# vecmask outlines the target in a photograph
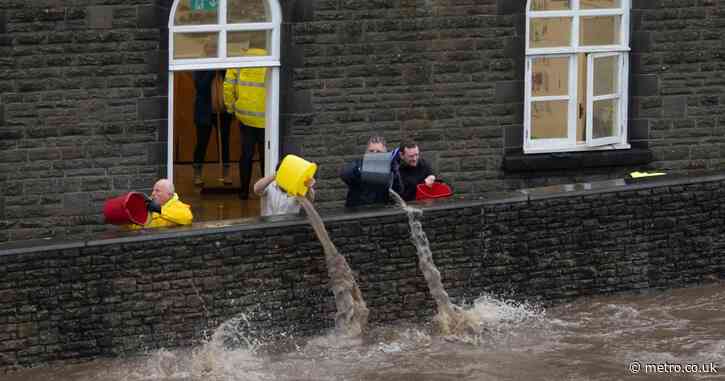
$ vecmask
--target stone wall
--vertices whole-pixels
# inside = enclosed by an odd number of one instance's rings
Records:
[[[0,370],[53,362],[138,353],[144,349],[184,346],[198,342],[203,332],[240,313],[248,313],[255,330],[303,335],[320,334],[334,325],[334,300],[329,288],[322,249],[309,225],[298,216],[280,220],[205,229],[183,229],[142,233],[96,241],[51,243],[36,247],[0,246]],[[611,182],[533,189],[477,202],[432,204],[425,209],[422,222],[447,290],[455,302],[469,301],[485,292],[548,305],[584,296],[689,285],[725,277],[725,215],[721,201],[725,193],[725,175],[707,178],[672,180],[633,185]],[[435,308],[417,264],[416,250],[410,242],[407,217],[396,209],[386,209],[324,219],[335,245],[348,259],[368,305],[371,325],[430,319]]]
[[[165,34],[159,21],[162,11],[153,0],[123,1],[92,0],[80,2],[26,0],[3,0],[0,4],[0,154],[0,241],[68,235],[103,229],[100,213],[104,199],[131,189],[148,189],[166,169],[166,111],[167,87]]]
[[[673,172],[699,172],[723,169],[722,85],[724,56],[722,50],[723,11],[719,0],[633,0],[631,16],[631,50],[629,137],[633,147],[646,150],[652,161],[603,160],[593,155],[568,159],[543,155],[550,168],[525,171],[504,170],[502,163],[520,150],[523,135],[524,0],[391,0],[369,1],[283,0],[281,153],[297,153],[319,164],[318,206],[328,209],[340,208],[346,190],[336,174],[342,162],[362,153],[367,135],[379,131],[394,145],[405,135],[416,139],[440,176],[453,185],[457,194],[475,195],[487,191],[617,178],[634,169],[648,167]],[[0,200],[0,242],[43,237],[76,236],[105,229],[99,212],[105,198],[132,190],[146,190],[166,169],[168,16],[172,0],[91,0],[70,3],[56,0],[7,0],[0,2]],[[561,169],[564,160],[593,167]]]

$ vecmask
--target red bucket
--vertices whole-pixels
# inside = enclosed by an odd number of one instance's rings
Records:
[[[447,184],[440,182],[434,182],[432,187],[429,187],[423,183],[417,185],[416,200],[421,200],[448,197],[453,194],[452,189]]]
[[[106,200],[104,207],[104,214],[106,223],[119,225],[132,223],[140,225],[145,225],[148,218],[147,208],[145,202],[145,196],[141,193],[135,192],[131,192],[124,195]]]

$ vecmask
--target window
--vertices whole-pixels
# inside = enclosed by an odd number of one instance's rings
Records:
[[[278,139],[280,43],[281,10],[277,0],[174,0],[169,20],[169,116],[168,177],[173,178],[174,143],[174,86],[174,72],[181,74],[197,70],[237,68],[267,68],[265,82],[266,91],[265,114],[265,174],[271,174],[278,161]],[[253,49],[263,54],[245,54]]]
[[[626,137],[627,114],[629,43],[629,0],[529,0],[527,8],[524,141],[524,153],[538,153],[630,148]]]

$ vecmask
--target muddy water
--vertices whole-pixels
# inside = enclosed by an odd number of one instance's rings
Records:
[[[52,368],[25,370],[18,373],[0,375],[0,379],[9,381],[136,380],[335,380],[412,380],[416,381],[467,380],[725,380],[725,284],[719,284],[634,296],[599,297],[544,310],[535,306],[518,304],[483,295],[473,305],[484,329],[477,345],[448,340],[432,333],[429,326],[392,326],[371,328],[360,345],[350,346],[342,345],[329,338],[301,339],[296,348],[278,353],[261,352],[257,341],[250,340],[239,347],[223,344],[229,329],[218,330],[207,345],[188,351],[156,351],[147,356]],[[699,365],[698,372],[675,373],[676,366]],[[714,374],[711,364],[719,371]]]
[[[335,322],[337,334],[349,337],[357,337],[363,332],[367,325],[369,311],[345,257],[341,256],[330,238],[318,213],[310,201],[304,197],[297,197],[298,201],[306,211],[308,219],[323,247],[329,277],[337,308]]]
[[[430,294],[436,302],[437,312],[434,320],[441,335],[450,335],[467,340],[478,337],[481,327],[477,314],[467,311],[452,303],[441,281],[441,275],[434,262],[428,239],[418,218],[423,214],[421,210],[409,206],[396,192],[391,189],[389,194],[407,214],[411,231],[411,239],[416,247],[419,263],[419,268],[423,274],[428,286]]]

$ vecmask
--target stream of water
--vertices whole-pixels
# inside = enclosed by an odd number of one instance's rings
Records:
[[[479,316],[473,311],[467,311],[452,303],[442,283],[440,273],[434,262],[428,239],[418,218],[423,214],[421,210],[409,206],[396,192],[391,189],[389,194],[407,214],[411,231],[411,239],[415,246],[419,260],[419,268],[423,274],[428,286],[430,294],[436,302],[437,313],[434,319],[440,334],[468,340],[478,338],[481,331]]]

